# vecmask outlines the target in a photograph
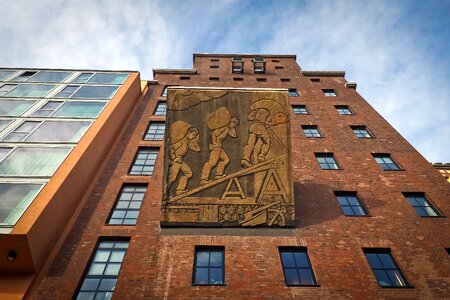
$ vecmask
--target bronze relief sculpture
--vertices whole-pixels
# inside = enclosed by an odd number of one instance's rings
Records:
[[[225,226],[229,227],[264,226],[295,226],[294,199],[293,195],[289,113],[290,107],[286,90],[182,88],[171,88],[169,90],[164,163],[164,179],[161,226]]]

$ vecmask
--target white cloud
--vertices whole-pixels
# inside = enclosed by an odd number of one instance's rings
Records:
[[[411,11],[411,2],[373,1],[272,1],[137,1],[60,1],[56,0],[38,1],[0,1],[0,54],[2,66],[29,67],[131,69],[142,71],[142,78],[151,78],[151,69],[164,67],[189,68],[192,62],[192,52],[290,53],[298,55],[298,60],[303,69],[316,70],[346,70],[348,81],[358,81],[358,91],[430,161],[450,161],[449,114],[450,96],[448,89],[450,62],[448,56],[434,57],[435,48],[444,42],[449,31],[448,24],[439,32],[423,31],[425,23],[440,22],[434,16],[440,12],[426,6]]]

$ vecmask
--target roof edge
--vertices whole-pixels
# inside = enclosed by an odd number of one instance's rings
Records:
[[[193,56],[195,60],[195,57],[232,57],[236,56],[241,57],[263,57],[284,58],[291,58],[295,59],[298,57],[294,54],[260,54],[240,53],[242,54],[236,53],[232,54],[208,53],[199,53],[193,52]]]
[[[345,71],[308,71],[302,70],[301,72],[303,76],[324,76],[341,77],[345,77]]]
[[[153,77],[155,77],[155,74],[196,74],[198,73],[197,69],[153,69]]]

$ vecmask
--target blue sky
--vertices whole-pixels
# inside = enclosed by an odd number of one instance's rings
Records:
[[[229,53],[269,53],[296,54],[298,63],[304,70],[345,70],[347,80],[358,82],[358,92],[373,106],[423,155],[431,162],[450,162],[450,39],[450,0],[432,1],[396,0],[356,1],[347,0],[335,1],[289,1],[187,0],[181,1],[50,0],[30,1],[0,1],[0,65],[6,67],[29,67],[123,69],[139,70],[144,79],[152,79],[152,68],[191,68],[193,52]]]

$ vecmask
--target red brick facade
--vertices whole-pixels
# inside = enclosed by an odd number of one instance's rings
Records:
[[[71,299],[79,286],[100,237],[127,237],[130,241],[114,293],[114,299],[243,299],[372,298],[409,298],[426,299],[447,298],[450,294],[450,258],[446,250],[450,245],[450,187],[443,176],[435,169],[353,89],[347,87],[342,72],[302,72],[296,62],[294,56],[265,56],[267,70],[265,74],[253,74],[251,56],[244,56],[244,74],[231,73],[231,55],[194,55],[194,67],[198,71],[155,71],[155,82],[150,82],[111,151],[97,177],[98,181],[78,219],[56,258],[28,296],[37,299]],[[296,88],[300,96],[290,97],[291,105],[307,105],[308,115],[291,115],[293,173],[297,222],[295,229],[255,228],[160,228],[160,221],[163,171],[162,167],[163,157],[160,149],[153,176],[133,176],[127,175],[139,146],[163,147],[163,142],[142,140],[150,121],[163,121],[164,117],[152,115],[166,85],[218,87]],[[192,286],[195,246],[224,246],[225,252],[225,286]],[[279,252],[281,246],[306,246],[318,285],[310,287],[286,287]],[[105,226],[123,183],[148,183],[148,187],[136,226]],[[407,288],[380,288],[361,248],[388,248],[411,286]],[[344,215],[334,195],[334,191],[355,191],[368,212],[366,217],[349,217]],[[423,192],[444,217],[419,217],[401,192]],[[341,170],[321,170],[314,153],[332,152],[340,165]],[[383,171],[373,158],[372,153],[388,153],[402,168],[398,171]],[[371,139],[357,139],[349,125],[365,125],[375,136]],[[301,125],[317,125],[324,137],[312,139],[304,137]],[[355,115],[339,115],[334,105],[348,105]],[[326,97],[321,89],[334,89],[337,97]],[[311,82],[312,77],[321,82]]]

